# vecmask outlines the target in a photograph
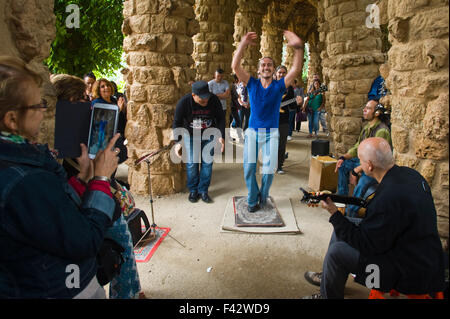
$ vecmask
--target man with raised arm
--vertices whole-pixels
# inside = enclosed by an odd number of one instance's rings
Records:
[[[274,80],[274,60],[267,56],[259,60],[258,67],[259,79],[252,77],[241,65],[241,60],[245,49],[250,45],[256,45],[255,41],[258,37],[255,32],[249,32],[243,36],[233,58],[232,69],[239,79],[246,84],[248,92],[251,111],[248,128],[245,132],[244,159],[244,176],[248,192],[248,212],[255,212],[260,209],[260,205],[265,205],[277,166],[278,143],[279,135],[278,128],[281,99],[287,87],[293,84],[294,80],[300,73],[303,67],[304,43],[294,32],[284,31],[284,36],[288,42],[288,46],[292,47],[295,51],[292,68],[286,76],[279,80]],[[256,164],[258,153],[262,148],[262,177],[260,189],[256,179]]]

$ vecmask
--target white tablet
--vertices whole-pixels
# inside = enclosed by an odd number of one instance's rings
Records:
[[[88,146],[88,150],[89,158],[94,159],[98,151],[105,149],[109,142],[112,137],[116,134],[118,122],[118,115],[119,110],[117,105],[108,104],[96,103],[93,107],[91,118],[89,133]]]

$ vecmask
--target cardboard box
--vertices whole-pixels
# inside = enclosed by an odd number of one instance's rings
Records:
[[[326,190],[330,191],[334,193],[337,190],[338,174],[335,170],[337,160],[328,156],[315,156],[311,158],[310,166],[309,181],[308,186],[314,191],[321,191]]]

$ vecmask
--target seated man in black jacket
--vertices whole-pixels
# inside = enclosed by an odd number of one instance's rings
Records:
[[[376,179],[379,184],[375,195],[368,205],[365,218],[357,225],[340,213],[329,197],[326,202],[322,201],[322,206],[332,214],[329,220],[335,229],[323,263],[323,272],[320,284],[320,293],[308,298],[343,298],[346,281],[350,273],[356,274],[355,282],[386,292],[394,289],[403,294],[424,294],[444,291],[444,265],[443,250],[438,234],[436,212],[430,188],[425,179],[416,171],[407,167],[400,167],[394,164],[394,159],[389,145],[382,137],[365,139],[358,148],[358,154],[364,173]]]

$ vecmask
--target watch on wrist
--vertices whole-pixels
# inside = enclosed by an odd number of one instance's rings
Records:
[[[356,177],[359,177],[359,174],[354,171],[356,170],[352,169],[351,172],[352,175]]]
[[[93,181],[104,181],[110,183],[110,179],[108,177],[104,176],[95,176],[90,180]]]
[[[341,156],[340,155],[339,160],[341,160],[345,161],[347,159],[343,156]]]

